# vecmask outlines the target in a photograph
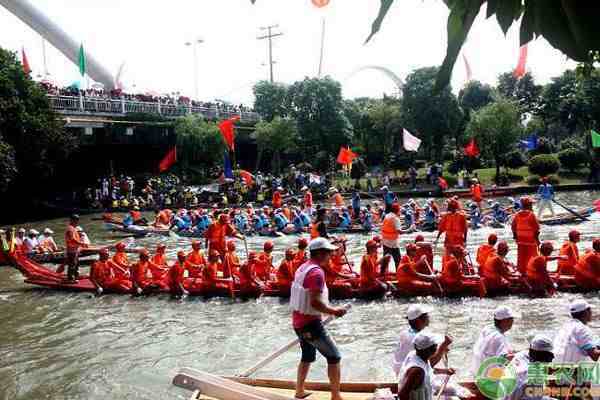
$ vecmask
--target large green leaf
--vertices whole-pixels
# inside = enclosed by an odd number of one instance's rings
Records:
[[[365,42],[366,44],[380,29],[382,23],[390,8],[394,1],[395,0],[380,0],[381,2],[380,9],[377,18],[373,21],[371,32]]]
[[[522,12],[521,0],[503,0],[498,3],[496,10],[496,17],[499,24],[505,35],[512,24],[512,23],[520,17]]]
[[[502,1],[500,0],[487,0],[487,18],[488,18],[495,14],[497,10],[498,4]]]
[[[436,83],[436,90],[440,91],[449,84],[453,69],[457,58],[475,19],[478,14],[482,4],[486,0],[456,0],[453,4],[448,20],[447,28],[448,40],[446,56],[440,68]]]
[[[536,0],[529,0],[525,5],[525,11],[521,22],[520,31],[520,44],[521,46],[531,41],[538,34],[536,24],[536,12],[535,14]]]
[[[571,57],[584,62],[580,57],[587,59],[590,51],[596,51],[600,50],[600,24],[598,19],[600,14],[600,5],[598,1],[578,2],[561,0],[561,3],[577,48],[577,57],[573,56]]]

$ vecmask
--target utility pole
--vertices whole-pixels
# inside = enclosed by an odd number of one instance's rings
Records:
[[[268,39],[268,52],[269,60],[270,78],[270,82],[273,83],[274,81],[273,65],[274,65],[273,57],[272,40],[275,37],[281,36],[284,34],[279,32],[273,34],[273,29],[278,28],[279,25],[272,25],[265,27],[259,28],[263,31],[267,31],[267,35],[257,37],[258,40]]]

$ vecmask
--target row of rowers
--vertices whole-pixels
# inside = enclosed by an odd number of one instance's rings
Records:
[[[495,309],[490,317],[493,323],[481,330],[473,346],[471,368],[474,377],[488,377],[487,361],[500,356],[510,361],[509,369],[515,371],[517,383],[512,393],[507,393],[506,399],[539,398],[543,396],[528,396],[527,387],[538,390],[543,387],[536,387],[536,379],[527,375],[531,372],[530,365],[534,363],[577,364],[582,368],[583,364],[597,361],[600,356],[600,338],[594,335],[588,324],[592,319],[592,310],[590,305],[582,299],[575,299],[568,306],[569,319],[558,330],[556,336],[552,338],[545,334],[536,334],[529,342],[529,349],[517,353],[506,336],[513,326],[515,315],[511,309],[505,306],[501,306]],[[465,390],[452,383],[446,385],[433,374],[452,375],[454,370],[446,368],[442,369],[434,368],[448,352],[453,339],[447,336],[443,339],[429,330],[431,308],[420,304],[412,304],[407,311],[408,327],[401,332],[393,356],[392,367],[399,379],[399,399],[430,399],[443,388],[446,396],[455,396]]]

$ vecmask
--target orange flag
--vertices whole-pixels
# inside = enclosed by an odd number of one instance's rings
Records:
[[[235,144],[234,123],[240,120],[240,116],[235,116],[227,120],[223,121],[219,124],[219,128],[222,134],[224,140],[230,150],[234,152]]]
[[[337,163],[344,165],[352,164],[353,160],[357,158],[358,156],[356,153],[352,152],[349,148],[343,147],[341,147],[337,158]]]
[[[29,75],[31,72],[31,70],[24,48],[22,48],[22,62],[23,70],[26,75]]]
[[[528,54],[528,46],[527,44],[520,47],[519,58],[518,63],[513,73],[514,77],[518,78],[522,78],[526,73],[527,60]]]

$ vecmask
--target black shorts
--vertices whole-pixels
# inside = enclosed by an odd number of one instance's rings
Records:
[[[300,341],[301,350],[302,352],[301,361],[305,363],[313,363],[316,359],[316,350],[327,359],[328,364],[338,364],[341,359],[340,353],[335,343],[329,335],[320,320],[316,320],[299,329],[294,329]]]
[[[383,254],[386,255],[391,255],[394,260],[396,266],[397,268],[400,263],[401,257],[400,249],[398,248],[391,248],[384,245],[383,248]]]

